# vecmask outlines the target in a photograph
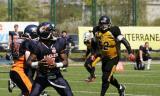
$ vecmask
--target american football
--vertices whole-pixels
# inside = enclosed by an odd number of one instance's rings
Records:
[[[0,0],[0,95],[3,96],[159,96],[160,92],[160,45],[160,0]]]

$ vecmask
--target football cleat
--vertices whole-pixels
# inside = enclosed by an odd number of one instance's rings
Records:
[[[96,76],[91,76],[86,79],[84,80],[87,82],[94,82],[96,80]]]
[[[119,89],[118,88],[119,96],[125,96],[125,89],[126,89],[124,85],[120,84],[120,88]]]
[[[60,71],[67,72],[67,68],[63,67],[59,69],[62,70]]]
[[[46,91],[44,91],[39,95],[42,96],[51,96],[49,95],[48,94]]]
[[[11,93],[14,87],[16,87],[16,85],[11,79],[9,80],[8,81],[8,91]]]

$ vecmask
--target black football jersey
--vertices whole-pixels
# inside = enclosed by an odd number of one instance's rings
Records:
[[[94,28],[94,33],[97,41],[99,45],[100,54],[103,56],[110,57],[108,58],[113,58],[119,56],[120,44],[120,42],[118,42],[117,38],[120,34],[121,36],[121,33],[118,27],[116,26],[114,26],[110,28],[104,32],[98,29],[98,27]]]
[[[139,48],[139,51],[140,49],[143,53],[142,52],[143,57],[150,57],[150,54],[151,48],[147,48],[141,45]]]
[[[24,69],[28,68],[26,64],[25,63],[25,56],[24,58],[25,52],[26,50],[30,51],[33,50],[33,45],[35,45],[33,41],[29,39],[17,39],[14,43],[14,47],[13,45],[14,49],[13,47],[14,52],[13,50],[14,53],[11,55],[13,55],[14,65],[13,63],[12,67],[17,67],[24,68]]]
[[[37,58],[38,61],[42,60],[44,57],[44,56],[48,55],[52,55],[52,56],[54,55],[56,63],[57,62],[61,62],[62,59],[61,58],[60,53],[61,55],[64,51],[66,46],[66,41],[64,39],[60,38],[56,39],[58,40],[52,42],[50,46],[46,46],[43,42],[37,42],[36,46],[36,50],[32,53],[36,54]],[[59,68],[47,69],[39,68],[38,72],[39,74],[39,76],[46,76],[50,75],[55,76],[62,76],[60,72]],[[53,52],[54,50],[54,54]]]

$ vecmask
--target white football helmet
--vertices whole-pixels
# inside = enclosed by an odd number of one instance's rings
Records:
[[[86,42],[92,39],[93,37],[93,33],[89,32],[85,32],[84,35],[84,42]]]

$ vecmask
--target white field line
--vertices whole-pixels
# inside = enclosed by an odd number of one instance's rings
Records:
[[[145,78],[158,77],[160,78],[160,76],[156,75],[146,74],[141,75],[137,74],[125,74],[121,73],[123,74],[114,74],[115,77],[135,77],[144,78],[145,76]],[[103,73],[96,73],[97,78],[98,77],[99,77],[103,76],[101,74]],[[77,77],[78,76],[79,77],[85,75],[81,73],[81,74],[76,73],[76,75]],[[63,76],[75,76],[75,75],[75,74],[66,74]],[[86,75],[87,75],[87,74],[86,73]]]
[[[84,62],[71,62],[70,61],[69,66],[84,66]],[[160,65],[160,60],[154,60],[156,61],[152,61],[151,66],[154,65]],[[136,63],[132,62],[125,62],[124,60],[124,65],[134,65]],[[3,66],[7,67],[10,67],[12,65],[6,64],[0,64],[0,67],[5,67]],[[98,63],[97,64],[97,65],[101,65],[101,62],[100,62]]]
[[[73,93],[80,93],[93,94],[100,94],[100,92],[93,91],[95,92],[87,91],[73,91]],[[133,94],[124,94],[127,96],[153,96],[151,95],[147,95]],[[105,94],[114,95],[118,95],[118,93],[107,93]],[[0,90],[5,91],[7,90],[8,92],[7,88],[0,88]],[[48,89],[44,91],[56,91],[53,89],[54,90]],[[19,91],[19,89],[17,88],[12,91]]]
[[[129,85],[142,86],[149,86],[160,87],[160,84],[152,84],[146,83],[148,84],[142,83],[123,83],[123,82],[121,83],[125,85]],[[67,82],[76,83],[80,83],[84,82],[85,83],[84,81],[69,81]],[[101,84],[101,82],[91,82],[91,85],[93,83],[97,84]]]
[[[147,83],[128,83],[122,82],[122,84],[129,85],[142,86],[147,86],[160,87],[160,84],[155,84],[149,83],[145,84]],[[86,82],[82,80],[77,81],[75,80],[76,81],[71,80],[73,81],[68,80],[68,82],[75,83],[86,83]],[[6,78],[2,78],[4,79],[0,79],[0,81],[5,81],[10,80]],[[101,84],[101,82],[100,82],[94,81],[96,82],[91,82],[90,84],[94,83],[97,84]]]
[[[149,72],[146,71],[146,73],[144,72],[146,74],[140,75],[142,74],[136,74],[132,73],[134,74],[130,74],[116,73],[113,75],[116,77],[134,77],[145,78],[143,77],[148,78],[155,77],[155,78],[159,77],[160,79],[160,76],[159,76],[157,72],[160,72],[158,71],[153,71],[155,72],[151,71],[151,73],[157,73],[156,75],[150,74],[149,73]],[[78,76],[79,77],[84,75],[85,73],[86,75],[90,74],[85,72],[77,73],[79,71],[75,72],[76,73],[76,76]],[[96,72],[96,76],[99,77],[103,76],[101,74],[103,73],[99,72]],[[71,74],[65,73],[62,75],[67,76],[75,76],[75,75],[75,74]],[[84,69],[84,71],[85,71],[85,70]],[[83,75],[83,73],[84,73],[84,74]],[[147,74],[147,73],[148,73],[148,74]]]
[[[159,71],[157,70],[136,70],[132,69],[134,70],[124,70],[124,72],[116,72],[114,73],[121,74],[128,72],[137,72],[139,71],[141,73],[159,73]],[[84,67],[84,71],[83,68],[81,72],[79,72],[79,69],[78,71],[74,69],[74,72],[84,73],[86,73],[87,72],[85,68]],[[97,70],[99,71],[95,73],[100,74],[102,73],[101,70]],[[11,70],[4,70],[5,72],[9,71],[8,72]],[[72,69],[67,69],[70,70]],[[1,66],[0,65],[0,67],[1,67]],[[1,71],[0,70],[0,72],[1,72]],[[62,73],[63,73],[63,72],[62,71]],[[64,73],[65,73],[65,72],[64,71]],[[133,74],[134,74],[135,73],[133,73]]]

